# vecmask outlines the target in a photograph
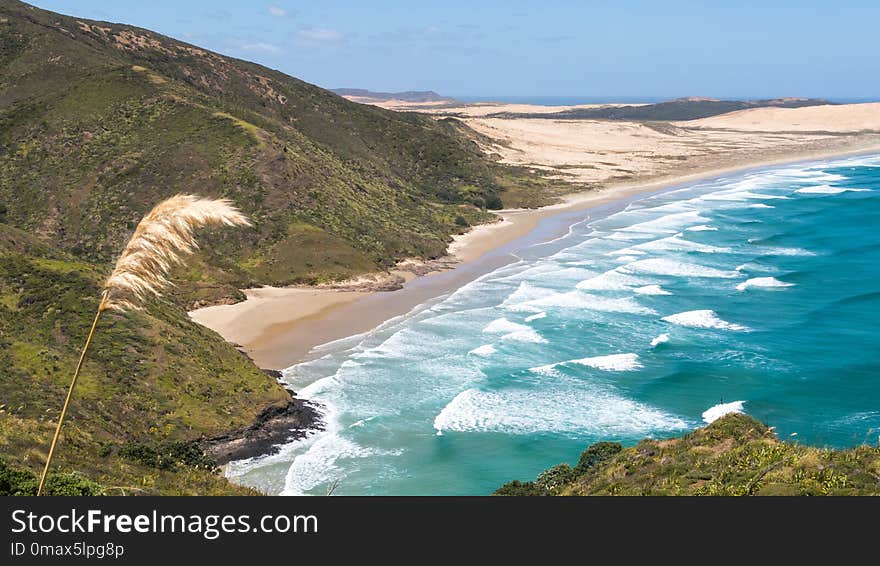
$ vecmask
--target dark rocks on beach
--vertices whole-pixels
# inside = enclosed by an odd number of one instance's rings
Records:
[[[219,466],[234,460],[238,460],[277,453],[282,445],[304,437],[311,431],[324,430],[324,425],[316,403],[292,397],[286,405],[269,407],[260,414],[255,423],[248,427],[225,435],[201,441],[201,447]]]

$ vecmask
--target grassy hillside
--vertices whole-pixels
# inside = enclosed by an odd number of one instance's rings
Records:
[[[533,482],[512,481],[498,490],[497,495],[854,495],[880,495],[880,448],[863,446],[847,450],[823,449],[780,441],[771,429],[746,415],[730,414],[683,437],[664,440],[645,440],[627,450],[617,443],[603,442],[595,444],[583,452],[575,466],[561,464],[545,471]]]
[[[397,113],[356,103],[271,69],[220,55],[142,29],[57,15],[13,0],[0,0],[0,207],[5,207],[5,222],[28,231],[88,262],[109,263],[139,218],[157,201],[180,191],[230,198],[257,222],[253,230],[211,239],[212,256],[202,257],[197,268],[180,276],[189,280],[188,298],[234,295],[234,287],[248,284],[310,282],[341,278],[387,266],[404,257],[435,257],[443,254],[451,235],[491,217],[485,210],[519,203],[518,192],[538,192],[545,183],[486,159],[456,120],[437,120],[415,113]]]
[[[289,396],[279,385],[213,333],[189,321],[182,308],[161,300],[150,306],[149,313],[103,316],[68,415],[57,460],[60,470],[80,473],[106,488],[138,493],[221,493],[242,491],[216,476],[192,441],[248,426],[265,407],[285,403]],[[0,459],[18,468],[40,470],[78,353],[96,309],[103,274],[95,267],[46,245],[27,233],[0,223]],[[158,463],[148,455],[165,452],[169,456]]]

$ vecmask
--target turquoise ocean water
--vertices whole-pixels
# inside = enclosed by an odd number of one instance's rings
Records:
[[[562,237],[516,250],[517,259],[364,335],[323,347],[320,358],[286,369],[285,378],[302,396],[325,403],[327,430],[284,447],[275,455],[231,464],[228,473],[236,481],[281,494],[324,494],[336,482],[336,494],[486,494],[511,479],[530,479],[550,465],[574,461],[585,446],[600,439],[634,443],[642,438],[680,435],[729,410],[741,410],[777,428],[778,435],[805,443],[839,447],[878,442],[880,419],[880,157],[872,155],[753,171],[676,188],[613,207],[566,216],[569,230]]]

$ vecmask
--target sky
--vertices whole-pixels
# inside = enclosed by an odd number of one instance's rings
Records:
[[[800,1],[568,0],[406,0],[306,0],[250,1],[206,0],[131,2],[112,0],[34,0],[38,7],[86,18],[136,25],[228,55],[253,61],[326,88],[351,87],[381,91],[430,90],[458,97],[562,97],[605,100],[696,96],[739,98],[803,96],[839,99],[880,99],[880,47],[877,42],[880,2],[873,0]]]

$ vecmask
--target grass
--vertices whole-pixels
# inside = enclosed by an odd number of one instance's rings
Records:
[[[561,464],[545,472],[532,482],[515,481],[504,485],[495,493],[499,495],[711,495],[732,496],[755,495],[880,495],[880,447],[860,446],[845,450],[824,449],[779,440],[772,429],[746,415],[730,414],[683,437],[664,440],[645,440],[626,450],[617,443],[600,443],[587,449],[575,467]]]
[[[243,493],[203,466],[184,466],[172,469],[150,467],[120,448],[133,441],[149,446],[191,442],[251,424],[263,408],[286,401],[287,392],[215,334],[191,322],[181,308],[165,301],[150,305],[149,313],[105,315],[82,375],[62,435],[56,471],[78,474],[102,486],[124,486],[139,493],[218,493]],[[50,250],[30,235],[0,224],[0,292],[6,298],[0,306],[0,454],[13,458],[9,464],[34,474],[41,467],[76,357],[96,306],[101,279],[98,268],[82,269],[82,264],[63,252]]]

